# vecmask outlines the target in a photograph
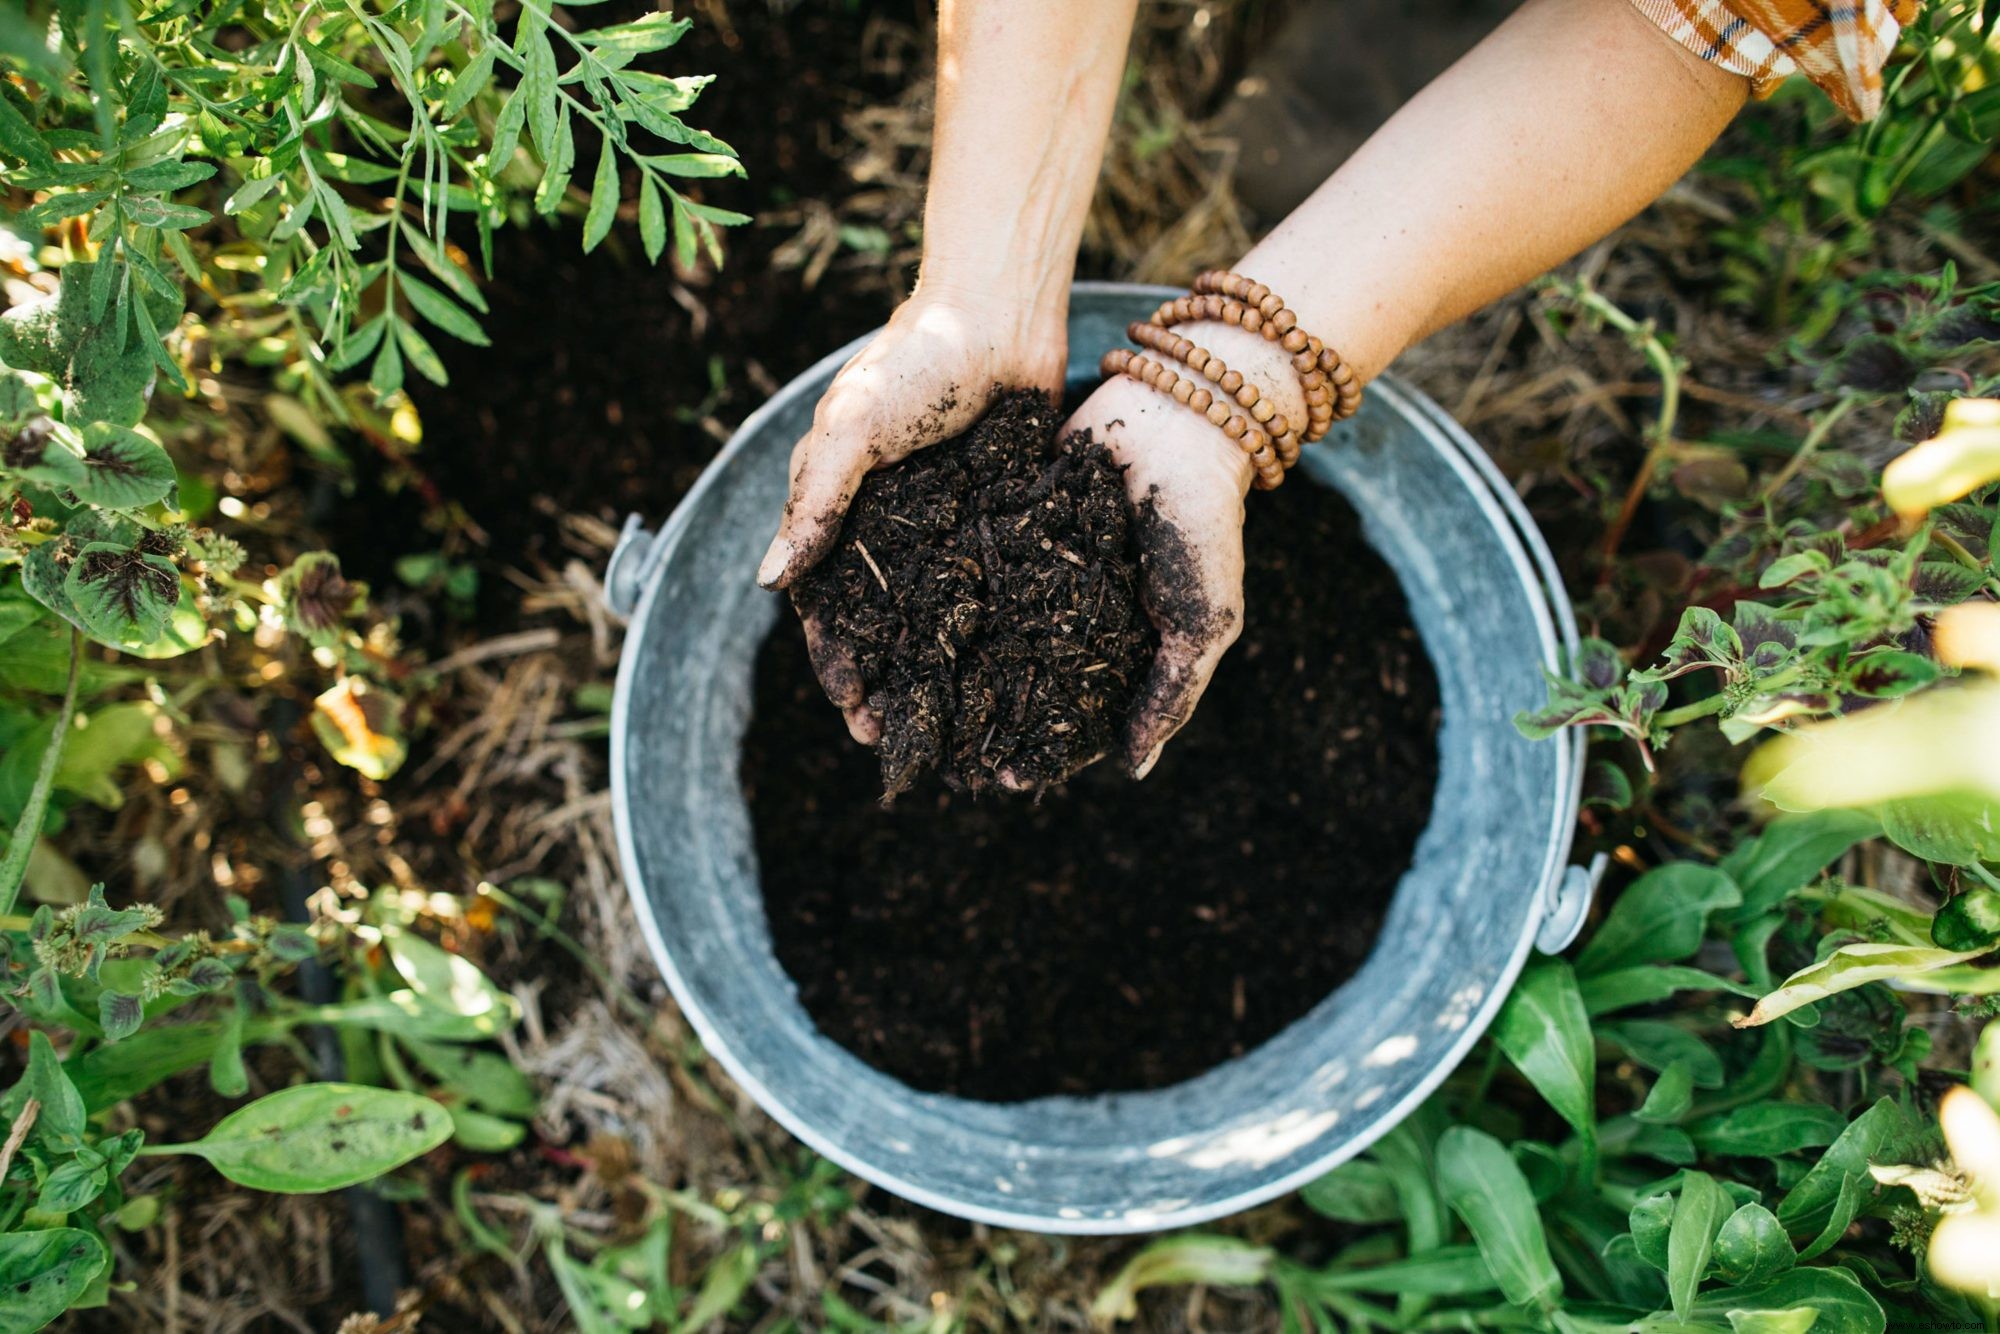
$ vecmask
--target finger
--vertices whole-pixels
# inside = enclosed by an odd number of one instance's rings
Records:
[[[769,589],[782,589],[822,558],[836,539],[844,513],[871,461],[864,437],[843,433],[837,438],[817,421],[813,429],[793,452],[790,489],[777,534],[758,568],[758,583]]]
[[[1192,716],[1224,653],[1234,643],[1241,618],[1232,614],[1227,631],[1202,640],[1173,636],[1164,638],[1128,727],[1125,751],[1126,766],[1134,779],[1144,779],[1157,763],[1165,746]]]
[[[802,619],[807,642],[809,658],[819,683],[830,701],[843,712],[851,737],[861,744],[873,746],[880,740],[881,726],[879,715],[867,705],[865,682],[850,650],[827,632],[821,617],[805,615]]]

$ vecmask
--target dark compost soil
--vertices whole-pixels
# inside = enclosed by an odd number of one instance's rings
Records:
[[[1143,784],[1100,764],[1034,802],[976,798],[927,779],[888,810],[873,798],[874,757],[851,741],[814,680],[797,622],[783,616],[760,655],[743,767],[775,950],[820,1029],[868,1062],[918,1088],[993,1100],[1159,1087],[1186,1079],[1257,1045],[1308,1011],[1361,966],[1429,814],[1436,773],[1437,686],[1392,574],[1361,538],[1357,516],[1332,493],[1299,479],[1249,506],[1246,628],[1194,717]]]
[[[970,430],[865,479],[831,553],[793,586],[794,605],[850,653],[884,729],[878,748],[885,800],[906,791],[923,771],[935,768],[950,787],[970,793],[993,788],[1002,774],[1010,787],[1037,788],[1064,778],[1108,752],[1159,641],[1140,604],[1138,557],[1120,469],[1086,431],[1058,440],[1059,408],[1038,391],[1005,392]]]

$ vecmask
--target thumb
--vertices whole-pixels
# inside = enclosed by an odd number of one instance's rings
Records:
[[[790,488],[777,533],[759,566],[757,581],[767,589],[783,589],[819,561],[833,545],[848,507],[872,460],[868,450],[851,436],[835,441],[818,426],[793,450]]]

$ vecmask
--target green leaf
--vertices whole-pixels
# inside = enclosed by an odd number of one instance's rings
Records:
[[[455,77],[448,94],[438,113],[439,120],[448,121],[456,118],[489,83],[496,59],[496,47],[489,42]]]
[[[430,344],[411,323],[399,320],[393,325],[396,341],[409,361],[426,379],[441,386],[449,383],[449,376],[443,363]]]
[[[1496,1043],[1544,1098],[1588,1143],[1595,1139],[1595,1048],[1589,1021],[1570,965],[1559,958],[1541,957],[1528,965],[1492,1028]]]
[[[11,1127],[23,1113],[26,1102],[33,1100],[40,1106],[31,1131],[32,1142],[41,1142],[60,1152],[70,1152],[82,1144],[87,1120],[84,1103],[45,1033],[35,1029],[29,1036],[29,1060],[23,1077],[0,1100],[0,1121]]]
[[[339,1083],[306,1083],[266,1096],[224,1118],[201,1140],[188,1144],[147,1147],[146,1153],[189,1153],[205,1158],[224,1176],[238,1184],[275,1193],[319,1193],[369,1181],[442,1144],[452,1134],[452,1121],[445,1109],[425,1097],[405,1092]]]
[[[1729,1311],[1780,1311],[1805,1307],[1817,1312],[1812,1334],[1883,1334],[1887,1321],[1881,1306],[1852,1273],[1843,1268],[1795,1268],[1769,1283],[1753,1287],[1723,1288],[1704,1293],[1693,1304],[1690,1314],[1697,1320],[1726,1319]]]
[[[1818,1312],[1808,1307],[1802,1306],[1780,1310],[1757,1310],[1731,1309],[1726,1314],[1734,1334],[1804,1334],[1814,1325]]]
[[[1488,1133],[1460,1124],[1445,1131],[1435,1147],[1438,1185],[1449,1206],[1465,1223],[1503,1294],[1513,1303],[1551,1309],[1563,1290],[1562,1280],[1553,1263],[1539,1213],[1525,1177],[1505,1147]]]
[[[492,983],[470,960],[445,950],[403,928],[385,925],[382,929],[382,943],[391,963],[423,1005],[467,1020],[479,1036],[490,1037],[512,1028],[521,1015],[518,1001]]]
[[[464,1100],[497,1115],[519,1118],[533,1117],[541,1104],[532,1081],[504,1056],[482,1048],[403,1037],[403,1044],[431,1077]]]
[[[71,488],[82,503],[109,509],[137,510],[169,496],[178,476],[171,460],[161,445],[132,429],[97,421],[84,431],[83,478]]]
[[[1726,1282],[1739,1285],[1762,1284],[1790,1268],[1796,1259],[1793,1247],[1784,1229],[1770,1210],[1757,1203],[1748,1203],[1737,1208],[1725,1222],[1715,1241],[1714,1256],[1716,1274]]]
[[[1984,950],[1957,951],[1891,943],[1862,942],[1841,947],[1828,957],[1790,976],[1781,987],[1762,998],[1746,1018],[1731,1021],[1738,1027],[1758,1026],[1832,995],[1873,982],[1919,976],[1978,957]]]
[[[156,639],[167,629],[168,621],[179,600],[181,589],[178,571],[165,557],[112,543],[92,542],[83,547],[73,560],[63,584],[64,594],[89,633],[114,647],[130,642],[146,643]]]
[[[642,159],[645,164],[667,175],[685,178],[705,179],[732,176],[742,177],[745,173],[742,164],[733,156],[711,153],[684,153],[680,154],[649,156]]]
[[[1732,1201],[1710,1175],[1696,1171],[1684,1171],[1667,1242],[1668,1259],[1667,1274],[1671,1304],[1677,1318],[1686,1321],[1701,1280],[1707,1274],[1713,1243],[1732,1210]]]
[[[1828,810],[1775,820],[1761,835],[1738,846],[1719,865],[1741,889],[1741,906],[1726,916],[1736,920],[1760,914],[1811,883],[1822,869],[1850,848],[1881,832],[1877,819],[1865,812],[1849,810]]]
[[[491,341],[474,318],[449,298],[415,277],[405,273],[400,276],[398,284],[416,311],[435,326],[461,340],[477,346],[490,346]]]
[[[1934,943],[1951,950],[1990,950],[2000,939],[2000,891],[1975,886],[1956,895],[1934,914],[1930,932]]]
[[[1644,1101],[1632,1114],[1637,1120],[1661,1124],[1676,1123],[1686,1116],[1692,1105],[1693,1097],[1692,1068],[1686,1061],[1671,1061],[1659,1075]]]
[[[521,1122],[494,1115],[463,1105],[454,1105],[451,1109],[454,1142],[467,1149],[483,1153],[504,1153],[519,1145],[526,1137],[526,1128]]]
[[[1234,1237],[1198,1234],[1185,1234],[1153,1241],[1136,1254],[1100,1292],[1090,1307],[1093,1318],[1104,1322],[1137,1319],[1137,1294],[1149,1287],[1194,1283],[1216,1286],[1250,1286],[1264,1282],[1275,1254],[1271,1250]]]
[[[222,1097],[233,1099],[242,1097],[248,1092],[249,1083],[243,1055],[244,1013],[240,1005],[232,1005],[224,1013],[213,1051],[208,1059],[210,1087]]]
[[[1576,970],[1581,977],[1644,963],[1676,962],[1698,951],[1710,912],[1736,906],[1742,899],[1736,883],[1720,869],[1691,862],[1678,862],[1659,867],[1640,877],[1618,898],[1606,919],[1576,959]]]
[[[1685,1065],[1694,1084],[1702,1088],[1720,1088],[1724,1081],[1724,1069],[1720,1057],[1710,1045],[1692,1032],[1663,1020],[1622,1020],[1600,1024],[1596,1030],[1599,1036],[1622,1048],[1634,1060],[1652,1071],[1663,1072],[1676,1062]]]
[[[595,249],[611,231],[620,201],[620,183],[616,163],[616,155],[611,145],[607,143],[602,146],[595,172],[592,192],[584,223],[582,243],[586,253]]]
[[[79,1157],[66,1160],[51,1171],[43,1184],[35,1204],[36,1211],[51,1217],[65,1215],[84,1208],[102,1194],[108,1182],[107,1174],[101,1161],[88,1161]]]
[[[165,200],[146,196],[127,196],[121,204],[126,216],[134,225],[162,230],[185,230],[202,225],[211,220],[212,216],[208,211],[197,207],[175,204]]]
[[[1956,866],[1968,866],[1981,861],[2000,861],[2000,816],[1991,800],[1977,794],[1950,793],[1884,802],[1878,809],[1885,836],[1902,849],[1924,860]]]
[[[29,1334],[44,1327],[76,1304],[110,1261],[105,1245],[92,1233],[74,1227],[0,1233],[0,1334]]]
[[[1669,1244],[1672,1218],[1676,1207],[1675,1197],[1667,1192],[1642,1197],[1632,1206],[1629,1216],[1629,1229],[1639,1258],[1663,1273],[1668,1269],[1670,1257]]]
[[[675,17],[669,13],[657,12],[632,22],[605,26],[580,33],[578,38],[599,51],[619,51],[632,55],[645,54],[667,49],[676,43],[692,26],[691,20]]]
[[[106,990],[99,996],[99,1021],[107,1041],[115,1042],[127,1037],[138,1030],[144,1019],[144,1003],[140,996]]]
[[[1770,1157],[1831,1144],[1846,1126],[1846,1118],[1838,1108],[1823,1104],[1794,1101],[1767,1101],[1750,1103],[1694,1122],[1687,1128],[1703,1152],[1716,1155]]]
[[[1586,1013],[1592,1017],[1658,1001],[1684,990],[1716,990],[1742,996],[1755,996],[1755,991],[1741,984],[1686,965],[1648,965],[1617,969],[1582,979],[1580,989]]]
[[[209,179],[215,175],[217,168],[211,163],[168,159],[126,171],[123,177],[126,189],[146,193],[167,193],[186,188]]]
[[[528,127],[537,156],[546,164],[552,162],[556,153],[559,106],[555,54],[546,36],[541,30],[543,19],[532,4],[523,5],[515,46],[524,59],[519,95],[525,98]]]
[[[666,239],[666,219],[659,188],[651,174],[641,171],[639,218],[641,238],[649,262],[657,263],[664,250]]]
[[[1847,1178],[1873,1183],[1868,1171],[1870,1160],[1879,1157],[1888,1146],[1909,1132],[1907,1116],[1892,1100],[1884,1096],[1846,1127],[1817,1163],[1780,1202],[1775,1215],[1789,1232],[1819,1231],[1832,1216]]]
[[[1325,1217],[1354,1224],[1376,1224],[1399,1220],[1403,1213],[1393,1174],[1380,1163],[1366,1159],[1355,1159],[1341,1165],[1303,1188],[1300,1195],[1308,1206]]]
[[[1482,1254],[1475,1247],[1451,1246],[1408,1258],[1365,1267],[1330,1268],[1312,1276],[1315,1291],[1350,1291],[1419,1296],[1461,1296],[1491,1292],[1499,1287]]]

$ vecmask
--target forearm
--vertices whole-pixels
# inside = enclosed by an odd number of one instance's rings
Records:
[[[1131,31],[1136,0],[943,0],[939,17],[938,98],[919,290],[991,309],[997,304],[1016,311],[1059,341],[1074,261],[1096,180]]]
[[[1672,42],[1623,0],[1531,0],[1496,32],[1405,107],[1236,267],[1284,296],[1305,328],[1328,341],[1364,380],[1382,371],[1408,344],[1484,305],[1570,257],[1635,214],[1683,175],[1727,124],[1746,96],[1746,81],[1702,62]],[[1238,365],[1260,358],[1254,335],[1206,326],[1202,332],[1239,353]],[[1292,375],[1270,380],[1282,410],[1304,407]]]

